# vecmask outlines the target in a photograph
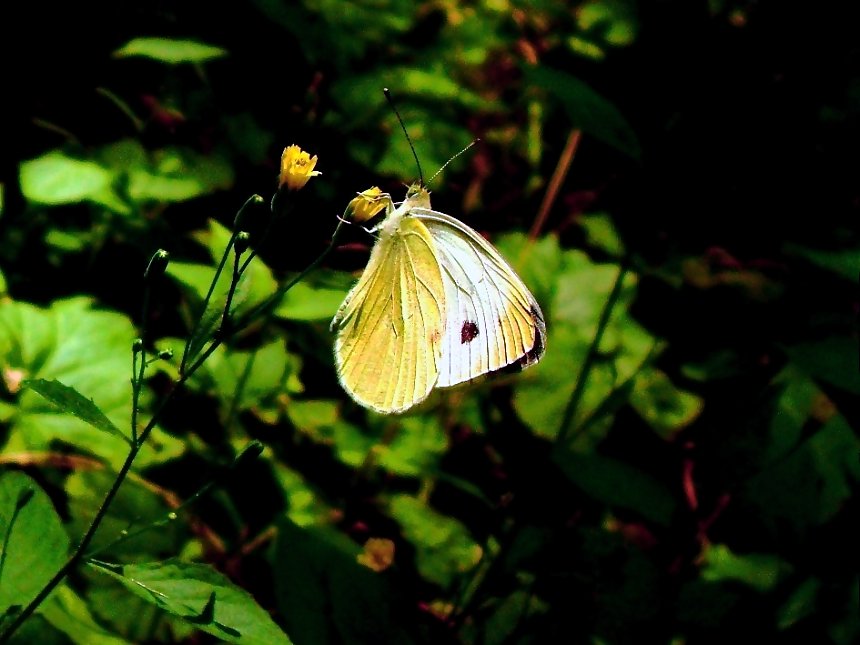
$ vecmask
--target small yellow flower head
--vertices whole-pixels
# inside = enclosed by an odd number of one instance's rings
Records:
[[[365,544],[363,552],[357,556],[357,561],[361,564],[377,572],[383,571],[389,568],[394,562],[395,548],[394,542],[389,539],[381,538],[369,538]]]
[[[358,194],[355,198],[351,200],[347,208],[347,212],[350,216],[352,221],[359,223],[365,222],[371,219],[379,213],[389,202],[390,198],[377,187],[373,187]]]
[[[318,159],[316,155],[312,157],[297,145],[293,144],[283,150],[279,180],[279,188],[286,186],[289,190],[296,191],[304,187],[310,178],[321,174],[321,172],[313,170]]]

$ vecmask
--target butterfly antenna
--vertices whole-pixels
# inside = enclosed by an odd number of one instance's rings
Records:
[[[395,105],[389,89],[387,88],[383,88],[383,92],[398,120],[409,144],[411,150],[417,166],[420,182],[423,187],[425,185],[421,166],[411,138],[401,117]]]
[[[431,177],[428,183],[432,183],[435,178],[452,162],[480,141],[480,139],[476,138],[469,144],[464,148],[453,156],[441,166],[437,172]]]

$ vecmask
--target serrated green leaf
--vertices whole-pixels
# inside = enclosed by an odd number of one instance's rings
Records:
[[[56,380],[34,379],[24,381],[23,385],[37,392],[42,396],[56,405],[63,411],[68,413],[98,429],[121,438],[131,444],[130,440],[110,421],[92,400],[85,397],[74,389]]]
[[[49,497],[36,482],[22,472],[10,471],[0,475],[0,537],[2,548],[0,555],[0,616],[13,606],[25,607],[64,564],[68,556],[69,538]]]
[[[404,537],[412,543],[416,550],[416,564],[419,571],[425,579],[446,588],[454,582],[459,576],[475,567],[481,559],[482,550],[461,523],[432,509],[420,500],[408,495],[394,495],[390,501],[391,516],[402,526]]]
[[[210,566],[171,559],[166,561],[140,564],[112,565],[91,561],[93,569],[118,581],[132,593],[168,612],[184,619],[199,629],[228,642],[269,644],[290,643],[289,638],[272,620],[268,613],[256,603],[253,597]]]
[[[646,473],[630,465],[613,458],[595,454],[579,454],[559,448],[553,455],[553,459],[569,479],[590,496],[611,506],[621,508],[638,513],[647,519],[662,526],[669,526],[676,509],[676,502],[668,488]]]
[[[273,557],[275,585],[278,606],[285,620],[287,630],[298,643],[353,643],[357,645],[384,643],[413,643],[413,612],[395,592],[389,572],[375,572],[357,562],[360,547],[330,527],[322,526],[301,528],[284,519],[280,524]]]
[[[120,58],[139,56],[170,64],[191,63],[201,63],[227,56],[228,52],[224,49],[196,41],[162,38],[134,38],[113,53],[113,57]]]

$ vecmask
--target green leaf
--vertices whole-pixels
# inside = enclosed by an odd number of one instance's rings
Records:
[[[712,544],[707,547],[703,556],[704,565],[702,571],[702,578],[707,581],[735,581],[743,583],[761,592],[766,592],[774,589],[781,579],[791,571],[791,567],[777,556],[769,554],[748,554],[740,556],[733,553],[727,546],[719,544]]]
[[[817,598],[822,586],[821,579],[810,577],[798,585],[788,599],[780,608],[777,613],[778,627],[785,630],[807,617],[816,613],[817,609]]]
[[[378,444],[375,448],[377,460],[380,466],[389,472],[403,476],[416,476],[435,470],[439,461],[448,447],[448,437],[438,417],[414,416],[400,419],[399,427],[394,433],[390,442]]]
[[[280,611],[284,617],[287,630],[298,643],[353,643],[357,645],[384,643],[413,643],[412,626],[415,621],[414,610],[393,590],[391,572],[375,572],[357,562],[361,549],[345,536],[326,526],[300,528],[288,520],[280,522],[273,558],[276,597]]]
[[[295,393],[296,373],[299,367],[298,358],[288,352],[283,340],[277,340],[253,351],[241,351],[229,350],[222,346],[214,351],[200,370],[196,372],[188,384],[194,389],[215,394],[221,405],[222,414],[226,415],[231,410],[252,410],[267,418],[273,414],[277,416],[280,405],[277,398],[285,392]]]
[[[860,440],[842,415],[835,415],[814,434],[792,450],[788,455],[777,459],[747,481],[742,496],[754,506],[758,518],[779,535],[794,533],[800,534],[833,518],[853,495],[860,480],[860,465],[856,457],[860,448]]]
[[[139,56],[170,64],[191,63],[202,63],[227,56],[227,50],[218,47],[195,41],[161,38],[134,38],[113,53],[113,57],[120,58]]]
[[[188,536],[187,524],[184,520],[172,521],[167,518],[174,508],[168,505],[164,498],[135,479],[129,479],[121,486],[100,525],[89,548],[90,552],[108,553],[112,557],[147,561],[163,557],[180,550]],[[91,523],[97,510],[116,477],[114,472],[107,470],[80,470],[69,475],[65,485],[68,502],[68,512],[71,517],[69,529],[72,534],[82,534]]]
[[[617,507],[632,511],[661,526],[668,526],[675,512],[676,503],[670,491],[662,484],[646,473],[632,466],[615,459],[595,454],[579,454],[561,448],[555,451],[553,458],[567,477],[590,496],[613,507]]]
[[[23,386],[32,389],[64,411],[100,430],[119,437],[131,444],[129,439],[110,421],[92,400],[86,398],[74,389],[56,380],[34,379],[24,381]]]
[[[96,309],[86,297],[55,301],[47,310],[23,302],[0,302],[0,357],[7,380],[57,380],[69,387],[92,395],[94,403],[115,427],[127,427],[132,404],[132,394],[129,382],[131,348],[136,332],[127,317],[118,313]],[[11,428],[4,451],[48,450],[53,442],[59,441],[99,456],[118,468],[127,456],[129,448],[125,440],[114,434],[108,434],[77,418],[62,412],[34,391],[24,390],[19,393],[17,414],[11,419]],[[134,464],[137,468],[171,459],[184,451],[183,443],[155,428]],[[144,389],[140,407],[145,411],[149,398],[149,391]]]
[[[290,521],[301,527],[309,526],[320,523],[331,514],[331,509],[322,501],[322,497],[319,492],[309,485],[299,472],[289,468],[274,459],[271,464],[274,474],[287,498],[288,505],[287,516]]]
[[[175,148],[167,148],[149,153],[149,160],[144,164],[136,164],[126,167],[128,175],[128,194],[137,203],[155,202],[181,202],[230,188],[234,180],[232,168],[226,160],[215,154],[203,155],[187,149]]]
[[[267,612],[257,604],[250,594],[235,585],[210,566],[171,559],[163,562],[122,565],[110,565],[94,561],[89,563],[95,570],[117,580],[132,593],[168,612],[184,619],[199,629],[227,642],[269,644],[290,643],[289,638],[272,620]]]
[[[22,472],[10,471],[0,475],[0,538],[2,545],[0,556],[0,616],[11,607],[16,606],[22,608],[30,603],[67,560],[69,547],[69,539],[49,497],[38,484]]]
[[[855,282],[860,271],[860,249],[841,249],[829,251],[809,248],[794,244],[788,243],[785,248],[787,253],[801,257],[818,267],[831,272],[838,276]]]
[[[639,372],[636,376],[630,398],[631,405],[644,420],[661,436],[668,439],[676,432],[691,423],[702,412],[703,402],[700,397],[677,388],[663,372],[652,367],[647,367]]]
[[[39,607],[39,613],[53,626],[67,635],[72,642],[81,645],[118,645],[129,642],[124,639],[109,633],[94,620],[85,601],[66,585],[62,585]]]
[[[538,276],[539,283],[547,281],[548,285],[538,290],[554,294],[551,301],[542,300],[544,312],[549,318],[547,323],[549,348],[540,364],[527,370],[519,377],[514,397],[514,406],[519,416],[537,435],[551,439],[555,437],[595,334],[598,321],[618,274],[618,266],[594,263],[579,251],[559,251],[556,240],[534,250],[529,262],[544,263],[551,275]],[[626,312],[635,290],[636,276],[628,275],[607,327],[573,419],[571,436],[575,436],[578,449],[587,450],[603,436],[612,419],[603,403],[620,391],[626,392],[625,385],[659,349],[658,341],[633,320]],[[599,412],[604,418],[598,423],[593,421],[593,416]],[[614,400],[613,411],[622,403]]]
[[[416,564],[419,571],[424,578],[447,589],[461,574],[474,568],[480,560],[483,551],[461,523],[432,509],[420,500],[408,495],[394,495],[390,501],[391,516],[401,525],[404,537],[412,543],[416,550]]]
[[[602,250],[610,256],[620,258],[624,253],[624,245],[616,230],[610,215],[606,213],[595,213],[582,216],[576,222],[585,230],[587,244]]]
[[[598,139],[635,159],[641,158],[641,147],[634,131],[617,107],[576,77],[562,71],[543,66],[525,68],[525,77],[532,84],[540,87],[559,100],[565,109],[574,127]]]
[[[277,316],[284,319],[310,321],[331,319],[335,314],[343,301],[348,291],[348,287],[338,288],[330,288],[322,286],[315,286],[302,281],[292,287],[285,295],[275,312]]]
[[[860,371],[857,366],[857,358],[860,353],[860,343],[856,337],[846,336],[832,336],[821,340],[800,343],[787,347],[786,351],[791,360],[813,377],[821,381],[838,387],[852,394],[860,394]]]
[[[114,175],[112,171],[95,162],[77,159],[69,156],[56,149],[39,157],[22,163],[20,169],[21,188],[25,197],[33,202],[52,205],[76,203],[87,200],[101,202],[109,191]]]

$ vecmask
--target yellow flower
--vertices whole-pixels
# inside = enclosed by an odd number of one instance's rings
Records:
[[[377,187],[373,187],[360,193],[354,198],[350,202],[347,208],[347,213],[351,215],[351,220],[358,223],[368,221],[378,214],[390,201],[390,197],[384,193]]]
[[[284,149],[281,160],[281,166],[279,180],[279,188],[285,186],[290,190],[297,191],[304,187],[310,178],[322,174],[318,171],[313,170],[318,159],[316,155],[312,157],[297,145],[293,144]]]
[[[361,564],[377,572],[383,571],[389,568],[394,562],[395,548],[394,542],[389,539],[381,538],[371,538],[365,543],[363,552],[357,556],[357,561]]]

